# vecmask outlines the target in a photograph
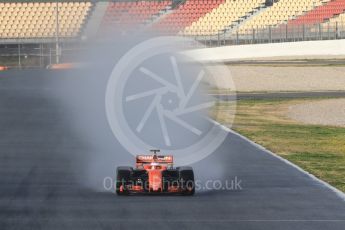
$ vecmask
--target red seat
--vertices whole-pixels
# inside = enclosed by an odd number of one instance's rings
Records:
[[[288,22],[288,25],[292,25],[311,24],[317,24],[325,21],[326,20],[344,12],[345,10],[345,0],[333,0],[312,10],[301,16],[295,19]]]

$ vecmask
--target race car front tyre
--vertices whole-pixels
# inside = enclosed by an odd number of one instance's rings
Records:
[[[127,185],[129,184],[132,170],[134,170],[130,167],[126,167],[122,166],[121,167],[117,167],[116,180],[116,188],[115,188],[117,195],[128,195],[129,193],[129,191],[127,189]]]
[[[163,190],[163,192],[168,192],[170,186],[171,187],[178,187],[179,185],[179,171],[176,169],[168,169],[163,171],[162,172]]]
[[[193,169],[190,167],[179,167],[179,174],[180,184],[182,191],[182,195],[194,195],[195,191],[195,187],[194,174]]]

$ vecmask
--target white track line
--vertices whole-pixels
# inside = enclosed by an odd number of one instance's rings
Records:
[[[215,124],[219,126],[224,130],[239,137],[244,140],[248,142],[252,145],[270,155],[278,159],[288,165],[296,169],[300,172],[306,175],[315,181],[326,187],[332,191],[340,198],[345,202],[345,193],[336,188],[324,181],[318,178],[312,174],[308,172],[291,162],[281,157],[262,146],[256,143],[244,136],[228,128],[221,124],[216,121],[212,120]]]

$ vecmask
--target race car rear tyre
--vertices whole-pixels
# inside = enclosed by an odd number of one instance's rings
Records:
[[[131,173],[133,169],[131,167],[127,167],[121,166],[122,167],[117,167],[116,180],[116,188],[115,188],[117,195],[128,195],[129,193],[129,191],[127,189],[127,185],[130,183]]]
[[[182,191],[182,195],[194,195],[195,191],[195,185],[193,168],[185,166],[187,167],[179,167],[179,174],[180,184]]]

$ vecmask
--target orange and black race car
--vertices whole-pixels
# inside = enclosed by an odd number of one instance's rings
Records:
[[[119,195],[125,195],[142,193],[145,194],[164,194],[162,193],[170,194],[193,195],[195,192],[195,188],[194,173],[192,168],[187,166],[173,168],[173,155],[157,155],[158,150],[151,150],[152,155],[138,155],[136,158],[136,166],[134,169],[131,167],[117,167],[116,188],[116,193]]]

